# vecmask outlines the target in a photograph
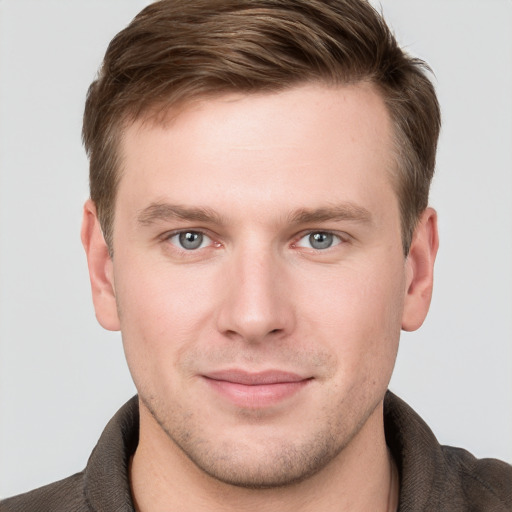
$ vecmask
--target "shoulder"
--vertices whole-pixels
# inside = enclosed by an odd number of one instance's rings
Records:
[[[26,493],[0,501],[0,512],[77,512],[133,510],[128,474],[129,461],[137,446],[139,429],[138,416],[138,397],[133,397],[116,414],[106,426],[83,471],[64,479]]]
[[[0,508],[1,512],[87,512],[89,511],[83,491],[84,487],[84,473],[81,472],[64,479],[20,495],[8,498],[0,502]]]
[[[478,459],[464,449],[441,445],[431,430],[418,414],[399,398],[388,391],[384,404],[384,419],[386,440],[399,469],[401,486],[399,512],[418,511],[436,511],[465,512],[469,510],[487,512],[512,512],[512,466],[496,459]]]
[[[512,466],[500,460],[487,458],[483,459],[478,459],[464,449],[446,446],[442,446],[442,449],[447,465],[458,484],[460,490],[468,503],[472,503],[475,510],[498,511],[512,511]]]

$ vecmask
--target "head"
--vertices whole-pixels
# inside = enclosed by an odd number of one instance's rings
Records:
[[[428,204],[429,187],[434,172],[436,148],[440,125],[440,112],[433,86],[425,74],[426,64],[402,52],[384,21],[366,0],[303,0],[289,1],[215,0],[163,0],[147,6],[110,44],[98,77],[90,86],[84,115],[83,138],[90,161],[90,188],[106,242],[112,252],[112,234],[117,187],[122,175],[122,164],[118,149],[125,127],[139,119],[164,123],[170,108],[177,109],[198,99],[234,92],[246,93],[277,92],[305,83],[337,85],[365,82],[373,84],[382,96],[392,121],[396,164],[391,177],[400,205],[403,250],[407,255],[417,220]]]
[[[432,267],[437,245],[435,214],[426,207],[440,117],[432,86],[423,73],[422,64],[404,55],[375,11],[365,1],[204,1],[158,2],[149,6],[111,42],[99,77],[88,93],[83,135],[91,160],[91,201],[86,204],[82,235],[87,252],[97,318],[105,328],[122,331],[124,348],[141,404],[141,446],[159,446],[153,455],[181,460],[193,475],[197,468],[218,480],[244,487],[281,487],[302,481],[338,465],[343,459],[374,460],[376,446],[384,447],[381,404],[392,372],[401,328],[412,330],[420,326],[428,309],[432,285]]]

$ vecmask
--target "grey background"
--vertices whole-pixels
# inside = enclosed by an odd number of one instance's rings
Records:
[[[132,0],[71,1],[59,0],[0,0],[0,496],[12,495],[63,477],[82,469],[106,422],[120,405],[135,392],[125,365],[119,334],[106,332],[95,321],[90,295],[86,263],[79,240],[81,206],[87,195],[87,163],[80,141],[81,117],[86,90],[96,71],[109,40],[148,2]],[[402,44],[431,64],[445,118],[431,202],[439,211],[441,239],[434,297],[429,318],[420,332],[404,335],[391,387],[423,416],[443,443],[464,446],[479,456],[492,456],[512,461],[512,30],[512,2],[508,0],[383,0],[383,11]]]

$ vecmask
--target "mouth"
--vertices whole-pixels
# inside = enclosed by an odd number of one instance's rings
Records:
[[[312,381],[313,377],[304,377],[294,373],[275,370],[254,373],[241,370],[235,369],[216,372],[212,372],[202,376],[210,388],[223,399],[227,400],[237,407],[255,409],[273,406],[286,401],[298,393]]]

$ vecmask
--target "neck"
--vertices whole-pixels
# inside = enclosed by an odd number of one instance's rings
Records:
[[[323,469],[308,479],[290,486],[267,489],[247,489],[223,483],[203,472],[165,435],[145,408],[141,406],[140,438],[138,447],[130,465],[130,479],[135,506],[138,512],[147,512],[174,509],[186,512],[248,512],[263,509],[270,512],[350,511],[355,512],[372,510],[386,512],[395,511],[398,503],[398,474],[385,443],[381,404],[373,413],[359,432],[339,454]]]

